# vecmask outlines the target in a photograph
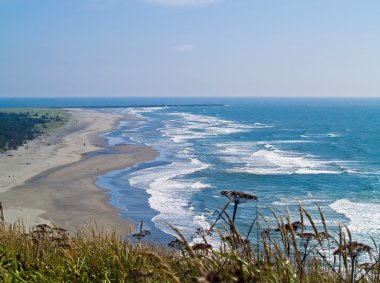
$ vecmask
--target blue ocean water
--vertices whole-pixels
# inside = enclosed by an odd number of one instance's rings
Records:
[[[151,229],[158,229],[175,236],[168,223],[177,227],[189,238],[193,237],[197,228],[208,228],[215,218],[214,211],[221,208],[228,201],[219,194],[223,190],[237,190],[254,194],[259,197],[258,208],[273,224],[272,209],[285,216],[288,207],[294,220],[298,220],[297,199],[313,214],[317,224],[321,224],[318,214],[317,203],[323,209],[329,226],[335,228],[341,223],[347,224],[357,238],[370,240],[369,236],[379,238],[380,226],[380,106],[379,101],[334,101],[330,100],[312,101],[308,100],[270,101],[244,100],[221,106],[185,106],[112,109],[112,111],[140,116],[142,121],[122,123],[117,130],[108,135],[112,144],[123,143],[143,143],[153,147],[160,152],[160,157],[154,161],[112,174],[104,187],[113,187],[114,196],[113,203],[123,209],[123,215],[137,222],[144,217],[144,223]],[[255,215],[255,203],[244,203],[239,209],[237,224],[242,233],[246,233]],[[149,213],[141,213],[141,207],[149,207]]]
[[[336,227],[341,223],[347,224],[356,238],[366,241],[371,236],[380,241],[380,99],[277,99],[211,98],[194,100],[189,98],[135,99],[99,99],[90,103],[86,100],[56,100],[51,104],[38,105],[38,100],[32,106],[115,107],[101,110],[126,114],[126,119],[120,123],[119,127],[106,135],[111,146],[117,144],[140,143],[150,145],[159,152],[159,157],[155,160],[99,177],[98,184],[109,190],[112,204],[120,208],[123,216],[137,222],[144,221],[144,227],[151,230],[154,238],[166,240],[175,234],[167,224],[175,225],[189,238],[193,237],[197,228],[208,228],[215,218],[214,211],[221,208],[228,200],[220,195],[221,190],[236,190],[243,191],[259,196],[258,207],[270,222],[274,221],[271,209],[285,216],[288,207],[294,220],[298,220],[297,199],[313,214],[317,224],[321,224],[318,217],[317,203],[323,208],[329,227]],[[244,235],[255,216],[255,203],[247,202],[239,207],[237,225]],[[136,121],[128,120],[130,113],[141,118]],[[0,98],[0,107],[5,105]]]

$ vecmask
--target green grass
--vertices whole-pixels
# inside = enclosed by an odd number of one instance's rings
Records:
[[[0,151],[6,151],[12,149],[16,149],[29,140],[34,139],[43,134],[47,134],[56,129],[65,125],[70,120],[70,114],[66,111],[62,109],[48,108],[14,108],[4,109],[0,109]]]
[[[335,235],[330,234],[321,209],[320,214],[323,226],[317,227],[308,212],[300,205],[300,221],[292,222],[289,216],[283,217],[273,214],[278,221],[276,227],[262,229],[266,221],[260,214],[252,222],[259,230],[256,236],[249,241],[239,233],[232,220],[238,217],[234,208],[234,217],[230,217],[227,211],[231,203],[238,206],[248,194],[223,193],[231,200],[220,210],[211,230],[197,230],[204,242],[191,245],[174,226],[173,230],[178,234],[178,240],[171,244],[177,249],[142,241],[147,232],[141,228],[134,236],[139,240],[133,244],[128,241],[123,241],[114,234],[106,234],[93,231],[87,233],[82,231],[69,235],[55,227],[35,227],[34,231],[25,232],[21,225],[0,227],[0,282],[215,282],[380,282],[379,253],[377,249],[354,241],[348,228],[343,226]],[[212,249],[208,242],[210,232],[219,235],[220,245]],[[305,232],[306,226],[311,232]]]
[[[46,127],[42,127],[42,125],[36,125],[36,129],[40,130],[44,133],[47,133],[64,125],[68,122],[70,118],[70,114],[66,110],[59,108],[0,108],[0,113],[6,113],[23,114],[28,113],[28,116],[36,119],[45,116],[50,120],[46,123]],[[58,116],[60,121],[54,120]]]

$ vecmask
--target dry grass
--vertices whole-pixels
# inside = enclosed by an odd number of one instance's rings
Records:
[[[234,224],[237,208],[240,202],[234,196],[247,198],[247,194],[223,193],[230,201],[217,213],[217,217],[210,230],[198,229],[197,234],[202,241],[192,245],[176,228],[172,227],[178,236],[178,240],[172,242],[168,247],[158,246],[152,243],[143,242],[144,237],[150,233],[140,225],[140,231],[134,235],[139,240],[135,244],[123,241],[114,234],[80,231],[70,236],[62,229],[45,225],[37,225],[33,231],[24,231],[22,225],[2,226],[0,230],[0,277],[2,282],[216,282],[380,282],[379,252],[376,245],[370,246],[354,241],[348,228],[343,225],[336,234],[329,231],[321,209],[319,209],[323,227],[319,229],[308,212],[299,203],[299,218],[294,221],[288,215],[284,217],[274,214],[277,223],[276,227],[271,227],[263,216],[256,209],[257,215],[253,220],[248,234],[256,230],[256,236],[242,235]],[[212,248],[208,238],[217,236],[220,240],[220,245]],[[232,202],[234,217],[230,217],[227,210]],[[254,197],[249,196],[249,200],[258,201]]]

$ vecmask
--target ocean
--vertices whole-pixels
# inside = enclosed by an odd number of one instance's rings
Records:
[[[132,114],[140,117],[139,121],[131,121],[126,118],[115,130],[105,135],[110,146],[118,144],[146,144],[159,151],[159,157],[155,160],[98,177],[97,183],[110,194],[110,203],[121,210],[121,215],[139,224],[142,219],[145,229],[151,230],[153,239],[159,241],[169,241],[175,234],[168,224],[176,226],[190,239],[196,240],[196,229],[208,228],[216,218],[215,211],[222,208],[228,200],[219,193],[224,190],[236,190],[256,195],[259,200],[244,203],[239,206],[236,223],[243,235],[247,232],[256,214],[256,204],[269,223],[274,223],[273,210],[286,218],[288,208],[294,221],[299,220],[297,200],[313,215],[317,225],[321,225],[317,205],[321,207],[326,217],[328,226],[336,230],[340,223],[348,225],[355,239],[370,243],[370,236],[380,241],[380,99],[264,98],[157,98],[39,99],[25,99],[0,99],[0,107],[100,107],[101,111],[109,111],[128,115]]]

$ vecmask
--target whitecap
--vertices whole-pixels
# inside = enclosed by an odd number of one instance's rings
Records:
[[[259,127],[264,127],[264,124],[257,125],[253,125],[238,123],[233,121],[225,120],[215,117],[203,115],[198,115],[182,112],[181,112],[167,114],[181,117],[183,119],[175,119],[173,120],[169,119],[165,121],[165,126],[160,130],[163,135],[169,138],[172,142],[179,143],[193,139],[200,139],[213,136],[228,135],[238,133],[248,132]]]
[[[297,174],[329,174],[339,174],[343,173],[341,171],[333,170],[324,170],[320,169],[316,170],[301,168],[303,169],[299,169],[294,173]]]
[[[306,134],[300,135],[300,137],[305,138],[334,138],[340,137],[340,135],[336,133],[323,133],[321,134]]]
[[[291,144],[308,143],[312,143],[317,141],[309,140],[273,140],[271,141],[259,141],[258,144],[264,144],[264,145],[269,143],[274,144]]]
[[[206,224],[199,220],[199,216],[194,210],[190,209],[191,205],[190,200],[193,193],[209,186],[210,185],[200,182],[194,182],[181,178],[189,174],[206,169],[210,166],[191,156],[190,157],[185,149],[176,156],[176,161],[166,165],[145,169],[132,173],[129,182],[132,186],[146,190],[150,196],[148,201],[150,206],[160,213],[152,219],[155,223],[157,228],[167,233],[175,235],[167,224],[169,223],[180,229],[186,236],[190,236],[194,231],[194,227],[204,227]],[[188,158],[184,158],[187,154]]]
[[[139,113],[150,113],[159,110],[163,109],[163,107],[135,107],[131,108],[126,108],[120,111],[121,114],[126,114],[136,116],[136,117],[149,120],[150,119],[148,119]]]
[[[357,233],[374,234],[378,234],[380,231],[380,204],[373,203],[353,202],[349,200],[345,199],[339,199],[329,206],[338,213],[342,214],[349,219],[348,226],[352,233],[353,232]]]
[[[202,183],[201,181],[196,181],[198,182],[194,182],[193,185],[192,183],[190,187],[195,189],[199,189],[210,188],[211,186],[207,184]]]
[[[321,161],[311,159],[301,155],[283,151],[277,150],[260,150],[250,155],[252,156],[243,159],[247,167],[251,169],[257,169],[268,174],[275,173],[279,174],[283,174],[302,173],[302,170],[311,172],[316,173],[323,168],[323,162]],[[323,170],[324,173],[327,170]]]
[[[241,142],[243,143],[233,143],[217,144],[217,148],[223,148],[219,151],[220,159],[226,162],[238,165],[238,166],[225,170],[228,172],[242,172],[260,175],[275,175],[298,174],[341,174],[342,172],[334,162],[325,160],[306,154],[295,152],[280,150],[269,144],[264,144],[264,149],[257,146],[263,144],[262,142],[255,144]]]

